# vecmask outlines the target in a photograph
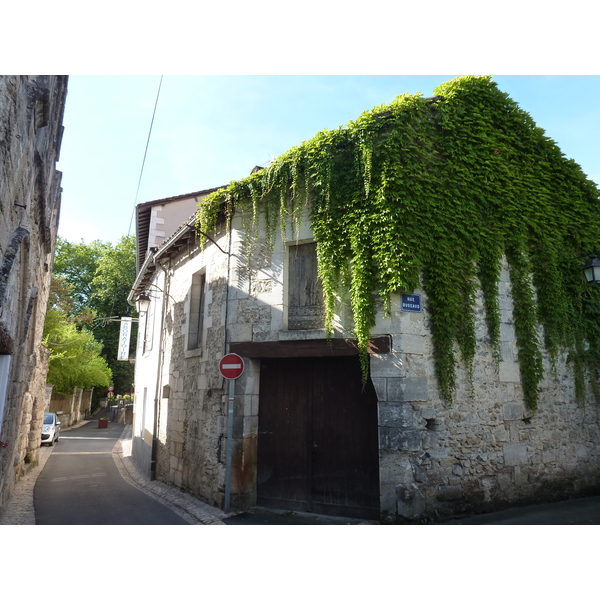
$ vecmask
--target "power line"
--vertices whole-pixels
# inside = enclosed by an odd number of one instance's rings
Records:
[[[143,173],[144,169],[145,162],[150,140],[155,116],[160,93],[162,82],[163,76],[161,75],[160,79],[153,113],[148,136],[141,169],[136,192],[128,233],[130,235],[136,206]]]
[[[159,97],[161,88],[163,76],[161,74],[151,122],[150,126],[145,150],[139,177],[137,189],[133,208],[128,232],[128,236],[130,235],[132,226],[133,218],[135,214],[135,210],[143,173],[145,162],[150,140]],[[110,313],[114,313],[114,307],[117,299],[113,296],[113,301]],[[102,325],[106,325],[110,320],[116,320],[111,317],[107,319],[103,319]]]

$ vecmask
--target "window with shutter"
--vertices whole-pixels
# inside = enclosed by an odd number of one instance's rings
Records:
[[[316,243],[303,243],[305,244],[289,245],[288,268],[288,329],[295,330],[324,329],[325,314],[322,285],[318,277],[317,266]]]

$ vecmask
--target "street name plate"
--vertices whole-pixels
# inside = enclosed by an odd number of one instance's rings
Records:
[[[415,312],[422,312],[421,303],[421,294],[408,294],[402,293],[401,306],[402,311]]]

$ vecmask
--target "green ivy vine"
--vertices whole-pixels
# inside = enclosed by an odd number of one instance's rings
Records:
[[[264,214],[271,240],[278,225],[291,218],[297,225],[303,207],[309,206],[327,312],[326,327],[331,334],[337,296],[348,290],[365,377],[368,372],[367,345],[376,314],[375,300],[397,292],[412,292],[422,285],[428,299],[437,379],[444,399],[452,402],[456,389],[455,371],[459,360],[471,371],[476,349],[475,327],[476,293],[482,291],[490,344],[498,357],[500,350],[500,308],[498,286],[503,258],[509,262],[519,362],[525,402],[535,410],[543,377],[542,354],[544,347],[554,362],[566,350],[574,370],[577,398],[584,399],[586,380],[596,389],[600,365],[600,294],[586,285],[580,270],[585,256],[600,249],[600,191],[512,99],[500,90],[490,77],[459,77],[436,88],[434,98],[401,94],[391,104],[375,107],[344,127],[322,132],[281,156],[269,166],[208,196],[198,207],[197,222],[202,232],[215,228],[220,211],[228,217],[241,210],[249,232],[255,232],[260,214]]]

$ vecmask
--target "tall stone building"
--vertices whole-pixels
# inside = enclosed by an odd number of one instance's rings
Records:
[[[68,76],[15,76],[0,76],[0,441],[0,512],[10,496],[16,482],[31,464],[36,464],[39,452],[45,396],[48,353],[41,343],[49,290],[60,208],[61,186],[61,173],[56,170],[63,130],[62,124],[68,84]]]

